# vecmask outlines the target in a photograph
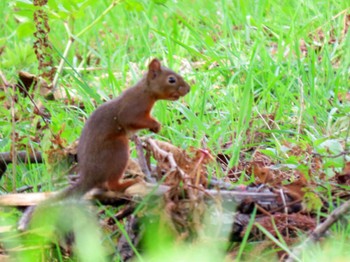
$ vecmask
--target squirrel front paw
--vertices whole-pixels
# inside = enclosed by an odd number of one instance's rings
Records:
[[[161,126],[160,123],[155,121],[153,127],[150,128],[150,131],[156,133],[157,133],[161,130]]]

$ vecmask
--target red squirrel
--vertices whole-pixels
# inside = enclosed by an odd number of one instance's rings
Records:
[[[78,146],[78,158],[80,178],[76,185],[73,186],[71,190],[73,195],[81,195],[95,187],[107,184],[107,188],[114,191],[123,191],[135,181],[126,181],[122,183],[120,180],[126,168],[129,157],[129,151],[128,140],[129,136],[141,129],[148,129],[153,132],[158,133],[161,127],[160,123],[151,116],[151,111],[154,105],[157,100],[170,100],[174,101],[185,95],[189,92],[190,87],[181,76],[169,69],[161,66],[159,60],[153,58],[148,67],[148,72],[137,84],[130,88],[125,90],[120,96],[103,104],[94,111],[87,121],[83,129]]]
[[[163,67],[158,59],[153,59],[148,66],[148,71],[140,81],[132,87],[127,89],[118,97],[103,104],[96,109],[88,119],[83,129],[78,146],[79,180],[75,184],[62,191],[50,201],[64,199],[70,197],[80,197],[95,187],[102,186],[114,191],[122,192],[137,181],[133,180],[121,181],[124,172],[129,158],[129,144],[128,139],[132,134],[141,129],[148,129],[153,132],[158,133],[161,127],[160,123],[151,116],[151,111],[154,105],[157,100],[169,100],[174,101],[185,95],[190,91],[190,87],[179,74],[165,67]],[[27,217],[32,215],[24,215],[21,220],[19,227],[24,227],[28,224]]]

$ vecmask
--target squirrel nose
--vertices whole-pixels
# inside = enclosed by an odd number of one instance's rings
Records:
[[[186,95],[190,90],[190,86],[186,83],[184,85],[180,85],[177,90],[179,91],[182,96]]]
[[[185,95],[188,93],[189,93],[189,87],[185,85],[186,86],[181,86],[180,89],[184,96]]]
[[[184,88],[184,89],[187,95],[188,92],[189,94],[190,88],[190,87],[186,82]]]

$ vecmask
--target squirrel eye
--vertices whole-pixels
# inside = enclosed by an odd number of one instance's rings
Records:
[[[168,82],[172,84],[176,83],[176,78],[174,76],[170,76],[168,79]]]

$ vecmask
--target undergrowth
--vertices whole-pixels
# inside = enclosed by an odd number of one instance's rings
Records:
[[[97,106],[136,82],[141,76],[151,58],[156,57],[169,67],[180,72],[191,85],[191,92],[184,98],[174,103],[160,102],[154,107],[153,114],[162,124],[163,128],[154,138],[167,141],[182,148],[208,148],[213,155],[224,154],[228,157],[229,170],[239,164],[241,153],[253,154],[249,149],[258,148],[281,164],[293,164],[303,171],[311,169],[307,164],[301,165],[299,159],[286,157],[286,145],[294,145],[304,148],[310,147],[316,153],[324,155],[336,155],[348,151],[350,101],[347,96],[349,85],[350,51],[349,20],[349,7],[346,1],[278,1],[274,0],[242,1],[106,1],[79,0],[71,1],[52,0],[41,8],[47,13],[50,30],[48,35],[52,48],[51,53],[56,75],[54,86],[57,97],[54,101],[46,99],[36,89],[36,102],[41,104],[50,115],[50,123],[45,123],[41,115],[35,114],[32,101],[20,94],[18,90],[12,92],[1,87],[0,98],[3,104],[0,108],[0,152],[10,152],[14,147],[18,150],[34,149],[44,153],[45,165],[18,163],[14,168],[10,164],[1,180],[1,193],[5,194],[27,185],[33,185],[33,191],[52,191],[64,186],[56,182],[65,175],[66,170],[55,170],[52,157],[48,152],[57,147],[68,147],[78,138],[86,119]],[[18,82],[18,71],[26,71],[36,75],[42,75],[45,68],[40,68],[33,49],[35,25],[32,14],[39,8],[33,6],[31,1],[12,0],[1,2],[0,68],[9,83]],[[338,240],[343,246],[325,243],[326,249],[316,247],[305,253],[305,260],[310,261],[324,254],[343,253],[347,258],[348,226],[336,233]],[[279,248],[261,253],[252,250],[259,250],[259,244],[246,242],[237,249],[238,259],[265,260],[275,256]],[[336,158],[325,158],[325,176],[330,178],[343,169],[348,158],[346,153]],[[7,209],[1,211],[1,225],[14,225],[19,212]],[[218,176],[225,177],[226,173],[214,167]],[[325,179],[320,182],[326,189],[329,182]],[[174,248],[174,254],[181,255],[181,251]],[[61,59],[65,62],[59,67]]]

